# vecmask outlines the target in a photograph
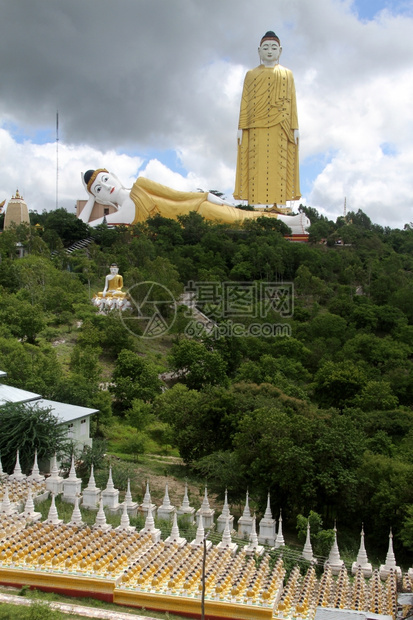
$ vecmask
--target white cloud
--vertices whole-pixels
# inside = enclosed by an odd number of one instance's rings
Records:
[[[378,0],[375,19],[357,19],[358,0],[276,0],[258,0],[253,4],[248,0],[185,0],[185,10],[177,12],[177,1],[101,0],[54,0],[52,11],[48,0],[4,3],[0,32],[0,55],[9,58],[0,93],[0,127],[13,122],[27,136],[34,136],[39,128],[53,133],[55,113],[59,107],[61,134],[59,150],[59,205],[72,209],[77,198],[85,196],[79,173],[91,167],[110,167],[128,187],[139,173],[178,189],[219,189],[231,197],[235,178],[236,138],[241,90],[245,72],[257,64],[258,41],[267,29],[275,29],[283,45],[282,63],[293,70],[297,87],[302,175],[308,177],[303,200],[335,217],[341,213],[345,195],[350,208],[362,208],[376,222],[399,227],[411,220],[413,119],[411,106],[413,87],[412,1],[402,2],[403,13],[391,13],[386,0]],[[56,187],[56,144],[35,144],[36,140],[16,141],[10,132],[0,128],[0,201],[20,189],[32,209],[54,208]],[[175,150],[181,164],[177,172],[161,154]],[[315,172],[305,165],[315,159],[326,162]]]
[[[0,157],[7,163],[3,167],[0,179],[0,201],[6,198],[7,202],[17,189],[24,198],[30,210],[35,210],[39,212],[56,208],[56,175],[57,163],[55,142],[39,145],[26,141],[22,144],[15,142],[8,132],[0,129]],[[58,187],[58,206],[73,211],[77,199],[86,198],[86,194],[81,180],[81,173],[91,168],[104,167],[116,171],[119,177],[124,181],[126,186],[132,185],[137,176],[137,172],[143,161],[140,157],[131,157],[111,151],[100,151],[84,145],[76,146],[70,146],[60,143],[58,153],[59,164]]]

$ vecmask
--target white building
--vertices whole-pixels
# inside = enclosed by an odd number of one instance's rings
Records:
[[[44,409],[50,409],[52,414],[59,420],[61,424],[67,427],[68,437],[75,442],[79,449],[82,449],[85,445],[92,446],[92,440],[90,436],[90,419],[92,415],[98,412],[98,410],[44,399],[38,394],[1,383],[1,380],[8,376],[5,372],[0,370],[0,407],[7,403],[26,403]]]

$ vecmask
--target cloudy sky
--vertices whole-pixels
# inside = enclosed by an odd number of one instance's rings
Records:
[[[9,200],[18,188],[31,210],[53,209],[56,205],[56,111],[59,111],[59,162],[58,205],[73,211],[76,199],[86,197],[80,178],[81,171],[102,166],[114,171],[128,187],[139,174],[180,190],[218,189],[231,199],[235,177],[236,139],[241,91],[245,72],[258,64],[257,48],[261,37],[270,28],[279,35],[283,48],[281,63],[293,71],[296,83],[301,139],[300,143],[301,201],[334,219],[343,212],[345,197],[348,210],[363,209],[375,223],[397,228],[413,220],[413,0],[209,0],[0,0],[0,56],[1,60],[0,117],[0,201]]]

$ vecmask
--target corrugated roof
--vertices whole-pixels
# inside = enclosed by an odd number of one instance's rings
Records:
[[[67,404],[40,398],[39,400],[30,404],[34,404],[41,408],[50,408],[53,415],[63,422],[69,422],[80,418],[84,418],[98,412],[98,410],[75,405]]]
[[[37,394],[24,390],[11,386],[0,384],[0,406],[9,403],[20,403],[29,402],[41,398],[40,394]]]

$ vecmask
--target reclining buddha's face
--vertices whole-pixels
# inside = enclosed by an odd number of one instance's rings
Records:
[[[99,202],[106,203],[118,203],[120,190],[124,188],[117,177],[109,172],[103,171],[99,172],[91,186],[90,190]]]

